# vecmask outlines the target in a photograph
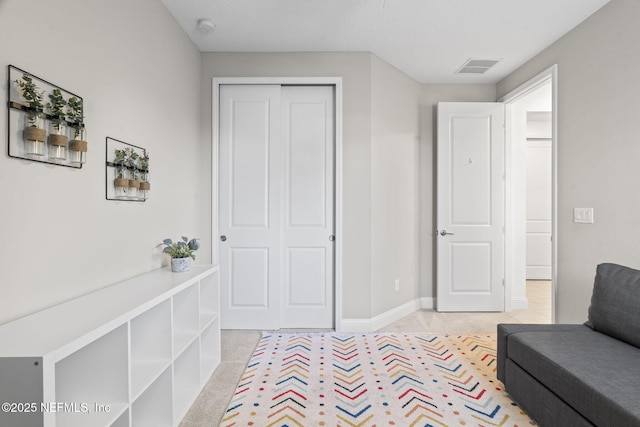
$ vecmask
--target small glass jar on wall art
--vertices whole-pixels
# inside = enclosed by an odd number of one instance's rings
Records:
[[[139,158],[139,167],[141,176],[141,180],[139,190],[139,199],[146,200],[149,196],[150,187],[149,176],[149,154],[145,151],[143,155]]]
[[[115,193],[115,197],[119,199],[127,199],[127,192],[129,185],[128,172],[126,164],[127,158],[127,153],[124,148],[123,150],[117,149],[119,150],[115,150],[115,158],[113,163],[115,164],[115,177],[114,181]]]
[[[50,123],[50,128],[48,140],[49,150],[49,159],[56,161],[66,160],[66,151],[68,144],[68,138],[66,132],[65,108],[67,103],[59,89],[54,89],[49,95],[50,100],[46,105],[48,114],[51,116]]]
[[[129,172],[128,193],[128,198],[132,200],[138,199],[138,192],[140,185],[138,165],[138,161],[139,157],[138,153],[131,148],[125,148],[127,155],[127,168]]]
[[[27,111],[24,116],[25,120],[23,133],[24,147],[24,153],[28,156],[44,156],[45,152],[46,131],[44,128],[44,106],[42,103],[44,92],[35,83],[29,75],[23,74],[20,80],[15,80],[19,94],[26,103]]]
[[[73,138],[69,144],[69,152],[70,162],[74,164],[82,164],[86,163],[87,148],[88,148],[87,142],[86,129],[84,123],[84,119],[83,100],[74,96],[67,101],[68,110],[67,111],[67,117],[73,132]]]

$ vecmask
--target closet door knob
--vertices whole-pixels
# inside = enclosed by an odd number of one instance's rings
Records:
[[[227,237],[225,235],[221,235],[220,238],[221,241],[223,242],[227,240]]]

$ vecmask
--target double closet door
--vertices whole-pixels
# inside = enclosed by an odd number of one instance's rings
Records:
[[[334,324],[334,148],[335,144],[334,115],[334,86],[232,85],[221,85],[219,99],[219,244],[221,283],[221,326],[227,329],[332,328]]]

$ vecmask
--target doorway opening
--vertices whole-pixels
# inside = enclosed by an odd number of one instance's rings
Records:
[[[507,213],[506,218],[506,278],[511,286],[507,286],[507,306],[510,310],[540,308],[540,322],[555,323],[556,270],[557,236],[556,228],[557,218],[556,188],[557,172],[556,154],[557,150],[557,67],[554,65],[500,99],[506,105],[506,184]]]

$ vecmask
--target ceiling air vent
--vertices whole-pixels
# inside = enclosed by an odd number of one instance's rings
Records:
[[[482,74],[484,73],[498,63],[501,60],[487,59],[470,59],[464,63],[454,74]]]

